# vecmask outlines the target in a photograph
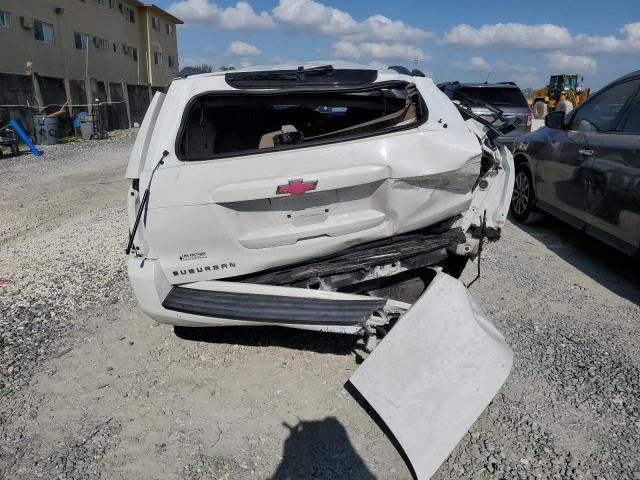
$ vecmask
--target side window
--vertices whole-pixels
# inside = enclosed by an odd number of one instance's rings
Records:
[[[640,134],[640,94],[637,94],[630,106],[628,110],[628,114],[622,127],[622,132],[627,133],[636,134]]]
[[[614,130],[620,119],[620,115],[624,106],[635,93],[640,85],[640,80],[632,80],[613,87],[600,94],[595,98],[576,110],[575,114],[571,117],[569,128],[572,130],[588,132],[610,132]]]
[[[50,44],[54,44],[54,30],[53,25],[43,22],[34,19],[34,25],[33,30],[35,39],[42,42]]]

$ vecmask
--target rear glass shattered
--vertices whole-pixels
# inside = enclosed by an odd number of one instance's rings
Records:
[[[200,160],[228,156],[271,151],[276,149],[297,148],[373,135],[404,128],[415,127],[426,120],[426,108],[414,84],[403,82],[392,82],[358,89],[325,89],[302,92],[283,89],[257,92],[212,92],[196,97],[187,108],[177,142],[177,155],[183,160]]]

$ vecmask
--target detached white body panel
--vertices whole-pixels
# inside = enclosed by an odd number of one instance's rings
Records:
[[[423,295],[402,318],[349,380],[375,410],[398,440],[419,479],[429,478],[446,458],[491,400],[508,376],[512,363],[513,354],[501,335],[484,315],[462,283],[440,272]]]
[[[446,274],[461,256],[475,256],[483,238],[497,239],[505,222],[513,184],[513,159],[507,149],[491,142],[482,124],[462,116],[454,104],[427,78],[338,64],[323,66],[201,75],[173,81],[167,93],[154,96],[131,155],[127,176],[133,181],[127,199],[133,249],[128,262],[130,282],[143,312],[159,322],[188,327],[272,325],[367,336],[398,322],[351,380],[392,429],[413,464],[418,478],[429,478],[500,387],[511,366],[511,351],[459,282]],[[402,278],[434,278],[414,306],[384,293]]]

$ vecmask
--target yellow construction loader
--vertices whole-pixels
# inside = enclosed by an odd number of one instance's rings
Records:
[[[550,80],[548,85],[540,89],[534,90],[533,95],[528,100],[532,110],[534,118],[544,118],[548,112],[556,110],[569,111],[587,99],[590,93],[590,89],[582,86],[583,78],[576,74],[560,74],[550,76]]]

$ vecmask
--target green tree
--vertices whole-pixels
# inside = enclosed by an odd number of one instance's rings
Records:
[[[201,70],[201,71],[205,73],[209,73],[213,71],[213,65],[205,63],[202,63],[202,64],[196,67],[197,68]]]

